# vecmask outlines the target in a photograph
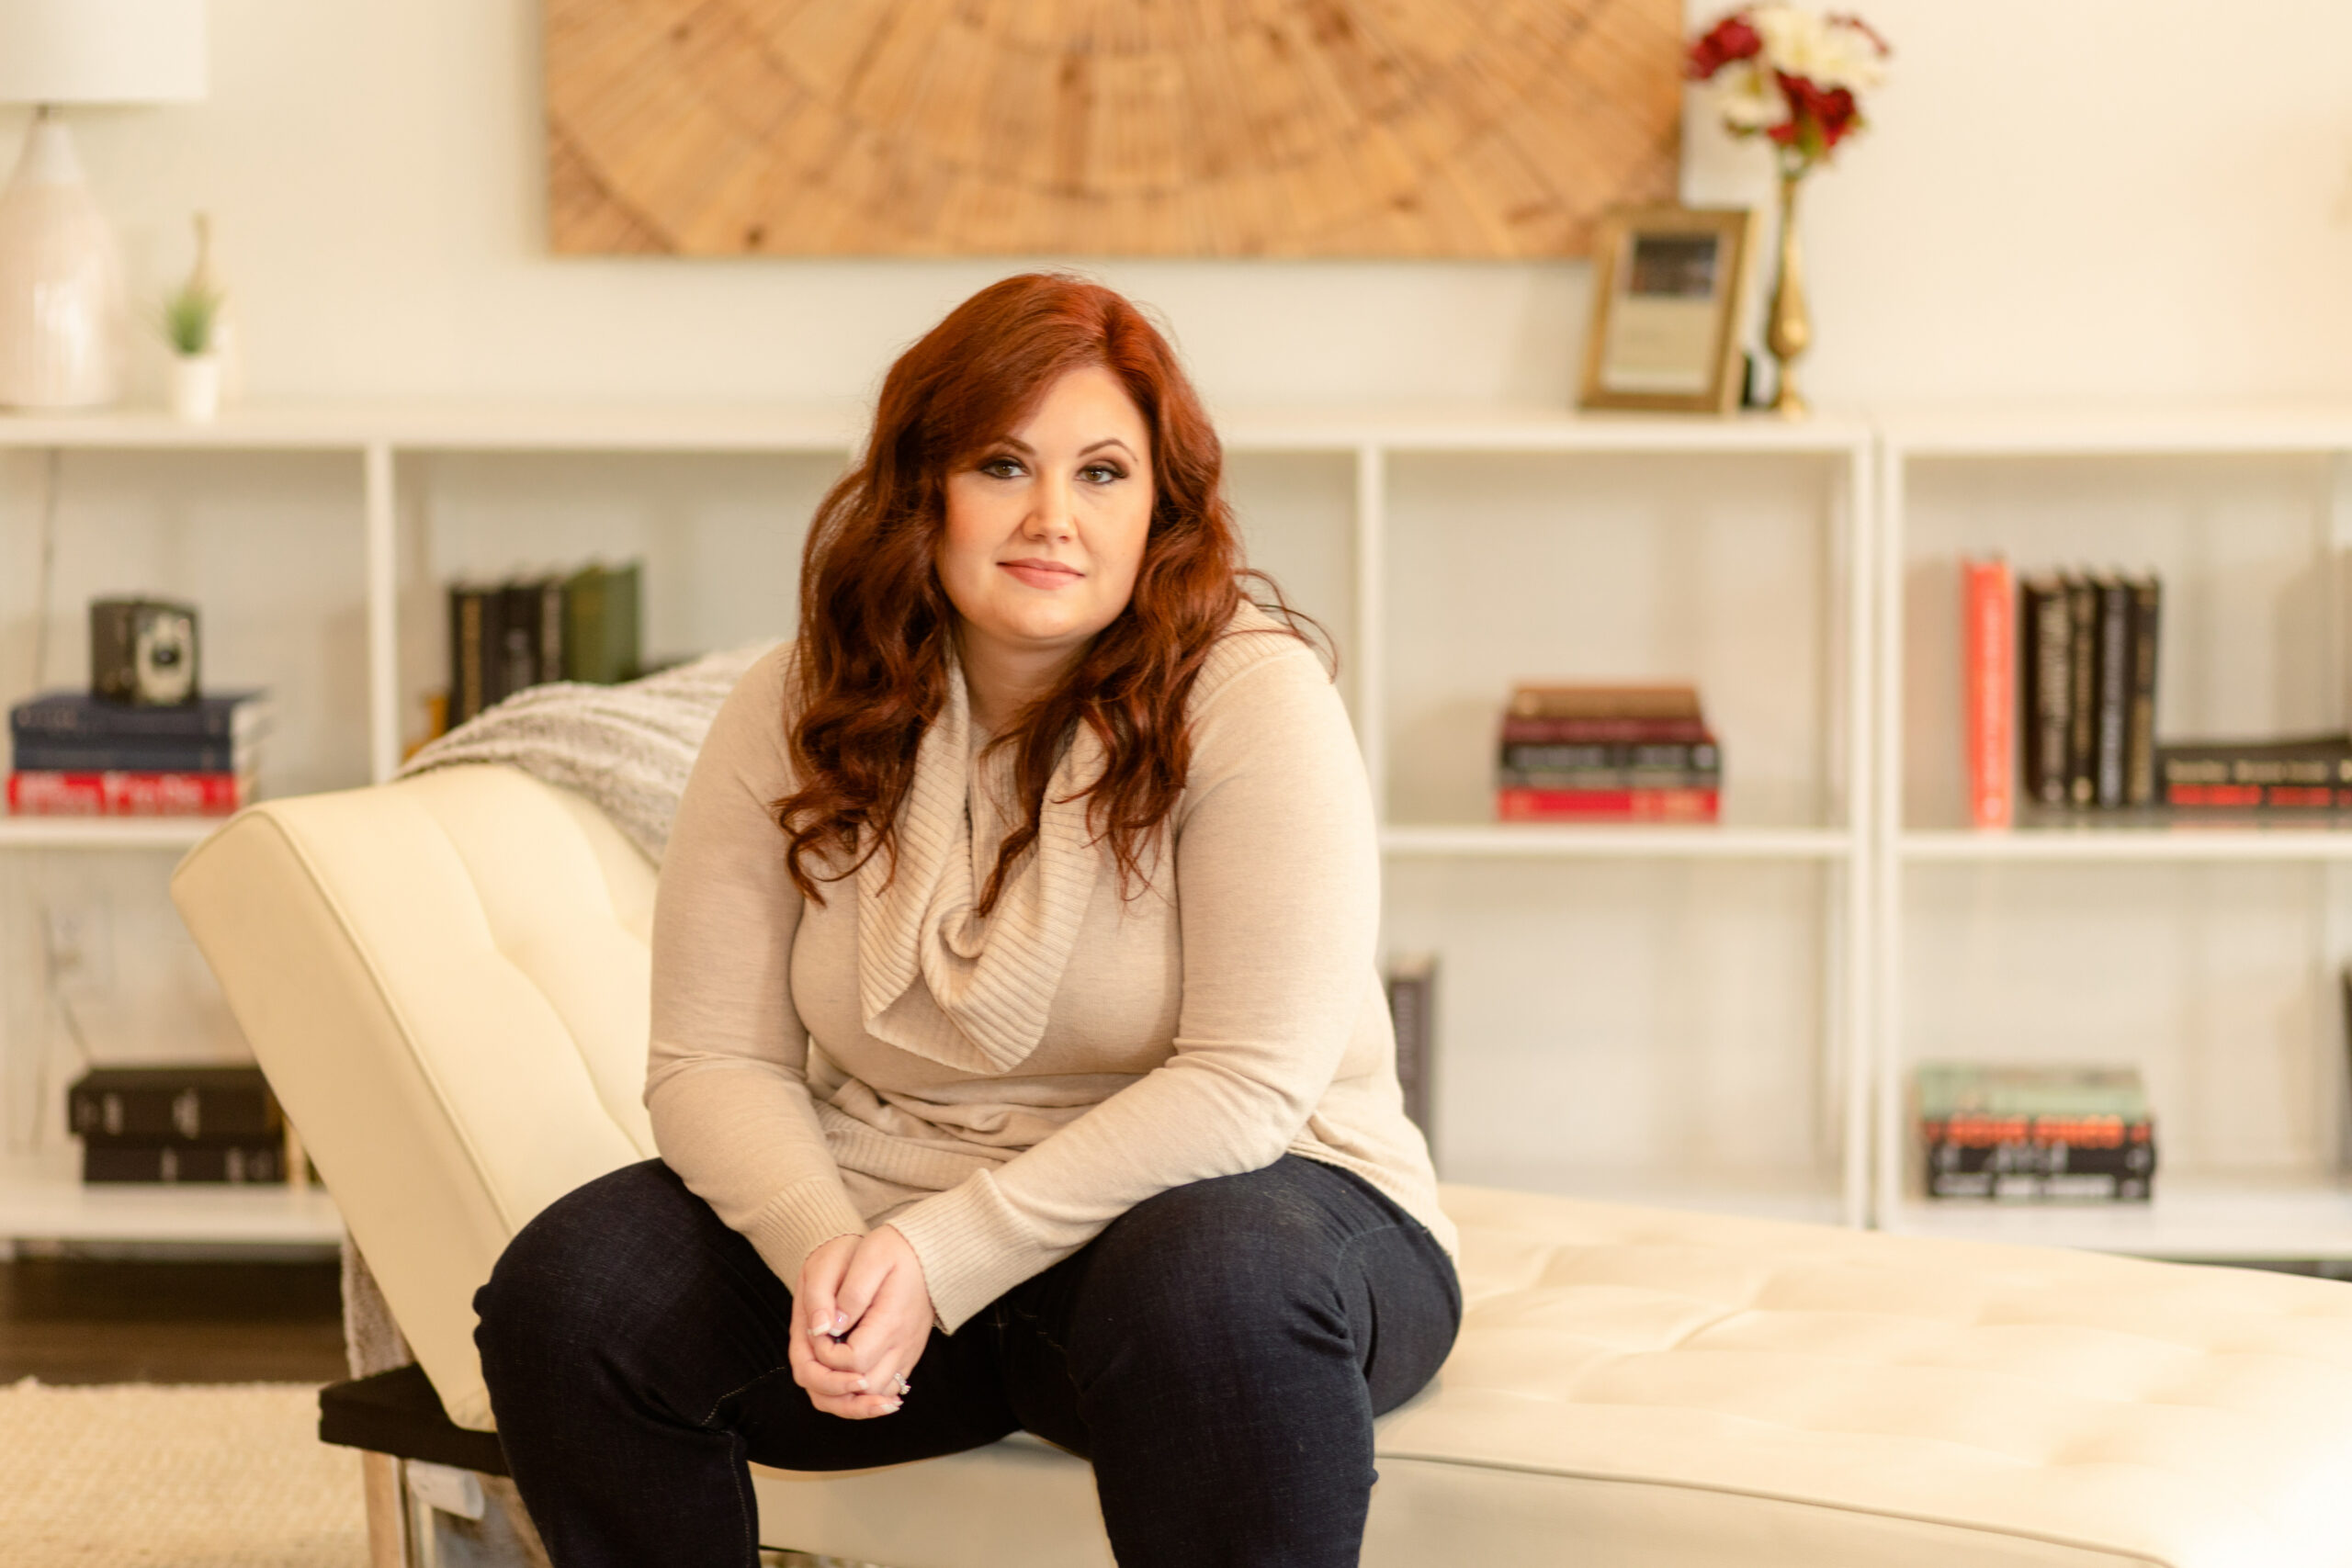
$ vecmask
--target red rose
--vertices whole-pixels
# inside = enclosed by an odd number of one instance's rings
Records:
[[[1815,113],[1821,126],[1825,151],[1834,148],[1845,136],[1860,129],[1862,123],[1854,96],[1849,89],[1841,87],[1826,96]]]
[[[1785,125],[1774,127],[1770,133],[1774,142],[1796,147],[1808,159],[1824,156],[1862,123],[1853,94],[1844,86],[1826,92],[1809,79],[1776,72],[1776,81],[1790,107],[1791,118]]]
[[[1756,57],[1762,50],[1762,39],[1744,12],[1733,12],[1691,44],[1685,73],[1690,80],[1710,79],[1727,63]]]

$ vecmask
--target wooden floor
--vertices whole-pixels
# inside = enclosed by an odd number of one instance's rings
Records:
[[[104,1260],[65,1258],[22,1257],[0,1263],[0,1383],[29,1375],[48,1383],[288,1382],[327,1382],[346,1377],[342,1342],[338,1268],[334,1260],[298,1262]]]

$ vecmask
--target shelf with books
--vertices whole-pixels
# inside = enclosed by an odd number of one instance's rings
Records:
[[[320,1186],[185,1184],[85,1184],[80,1178],[78,1150],[70,1146],[0,1158],[0,1253],[13,1241],[297,1246],[331,1248],[340,1241],[343,1222],[331,1196]]]
[[[2344,1189],[2346,1049],[2332,978],[2352,948],[2352,816],[2328,810],[2150,804],[2188,774],[2165,768],[2204,755],[2180,738],[2235,737],[2230,755],[2341,728],[2346,709],[2341,562],[2352,534],[2352,410],[1996,411],[1888,420],[1881,432],[1876,888],[1874,1212],[1887,1228],[2191,1258],[2352,1257],[2352,1199]],[[1920,1062],[1948,1057],[2002,1064],[2143,1067],[2165,1151],[2150,1204],[1928,1202],[1917,1194],[1906,1101]],[[2074,753],[2063,807],[2034,801],[2058,785],[2046,761],[2083,709],[2080,686],[2032,671],[2079,665],[2081,644],[2034,595],[2083,581],[2156,586],[2163,651],[2144,716],[2103,686],[2096,705],[2103,766],[2086,802]],[[2013,580],[1990,591],[2016,610],[2010,626],[1970,641],[1984,603],[1963,592],[1967,562],[1998,561]],[[2112,773],[2116,734],[2153,750],[2154,795],[2128,761],[2120,792]],[[2093,670],[2138,670],[2139,645],[2112,634],[2109,615]],[[2015,662],[1985,674],[1984,648]],[[2016,805],[1985,807],[2007,785]]]
[[[2063,1247],[2188,1261],[2299,1261],[2352,1259],[2352,1182],[2159,1175],[2154,1199],[2145,1203],[1937,1201],[1907,1195],[1881,1215],[1882,1227],[1896,1233],[2000,1244]]]
[[[1870,755],[1867,649],[1871,535],[1869,433],[1860,426],[1587,419],[1525,427],[1402,434],[1370,444],[1359,459],[1356,604],[1367,635],[1352,657],[1359,727],[1383,822],[1385,940],[1438,952],[1448,969],[1437,1007],[1441,1171],[1447,1177],[1604,1198],[1860,1224],[1867,1206],[1865,1048]],[[1569,764],[1498,749],[1538,739],[1498,728],[1520,685],[1557,688],[1693,686],[1703,705],[1685,717],[1719,743],[1720,808],[1713,822],[1500,821],[1498,788]],[[1566,729],[1547,739],[1566,747],[1600,739]]]

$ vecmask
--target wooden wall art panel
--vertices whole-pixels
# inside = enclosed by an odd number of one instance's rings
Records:
[[[1612,203],[1671,201],[1676,194],[1681,97],[1681,0],[544,0],[551,240],[557,252],[874,255],[993,254],[1525,258],[1586,254],[1597,213]]]

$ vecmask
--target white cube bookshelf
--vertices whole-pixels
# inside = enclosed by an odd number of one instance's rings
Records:
[[[2342,724],[2347,653],[2338,570],[2352,527],[2352,411],[2170,408],[1913,413],[1866,422],[1584,417],[1522,409],[1238,412],[1221,420],[1250,553],[1332,631],[1380,807],[1388,946],[1440,951],[1439,1146],[1449,1175],[1604,1195],[2182,1257],[2352,1258],[2352,1198],[2345,1189],[2346,1049],[2334,976],[2352,949],[2352,830],[2325,825],[2227,831],[2099,818],[1982,834],[1965,827],[1961,792],[1956,558],[1998,547],[2022,569],[2080,562],[2155,567],[2167,582],[2160,734],[2258,732]],[[302,788],[387,778],[443,664],[442,579],[526,559],[645,542],[658,644],[759,633],[758,595],[772,590],[782,631],[806,512],[857,438],[854,410],[530,405],[329,406],[240,412],[208,428],[136,415],[0,421],[0,454],[53,448],[190,492],[253,470],[339,489],[311,562],[355,660],[310,697],[337,726],[303,764]],[[1928,1056],[2111,1056],[2139,1062],[2157,1096],[2165,1165],[2149,1208],[1977,1209],[1919,1201],[1903,1099],[1910,1067]],[[1703,829],[1504,826],[1490,819],[1492,724],[1511,679],[1693,678],[1726,744],[1725,820]],[[332,1204],[267,1206],[278,1194],[180,1193],[155,1206],[76,1196],[53,1155],[0,1164],[0,1235],[81,1232],[156,1239],[332,1236]],[[120,850],[161,875],[205,824],[0,820],[0,870]],[[662,500],[719,471],[738,475],[690,506]],[[696,581],[748,552],[742,581]]]
[[[1860,423],[1567,416],[1553,411],[1330,410],[1240,413],[1220,420],[1251,555],[1331,631],[1382,810],[1393,944],[1440,948],[1448,1165],[1465,1172],[1623,1197],[1862,1221],[1868,960],[1869,732],[1870,429]],[[0,449],[138,463],[145,453],[347,465],[352,581],[335,568],[316,591],[347,607],[357,668],[334,719],[355,728],[308,788],[388,779],[446,659],[442,585],[449,575],[644,544],[656,565],[686,547],[605,502],[633,485],[656,493],[712,463],[765,467],[777,537],[758,566],[786,625],[806,513],[857,439],[854,410],[773,407],[375,404],[243,409],[201,427],[140,413],[0,421]],[[1511,677],[1695,677],[1729,743],[1725,822],[1706,828],[1504,827],[1490,819],[1493,724]],[[337,1225],[325,1196],[254,1192],[84,1193],[53,1146],[0,1161],[0,1238],[327,1241]],[[157,879],[209,823],[0,818],[0,851],[146,852]],[[749,630],[741,604],[707,594],[651,609],[654,625],[721,643]],[[1635,965],[1654,1005],[1611,1011],[1596,979],[1564,1010],[1558,987],[1577,967]],[[1576,625],[1510,632],[1495,599],[1579,604]],[[1579,955],[1543,953],[1544,920],[1563,911]],[[1477,953],[1525,943],[1485,997]],[[1550,1112],[1514,1081],[1519,1066],[1547,1079],[1564,1103]],[[1613,1109],[1611,1084],[1648,1105],[1649,1123]],[[1690,964],[1712,964],[1718,987],[1690,982]],[[1782,1131],[1758,1139],[1758,1106]]]
[[[2168,821],[2159,814],[2085,814],[1981,831],[1967,827],[1962,792],[1958,558],[2003,552],[2018,572],[2079,566],[2154,569],[2165,581],[2157,733],[2160,740],[2340,728],[2345,720],[2344,547],[2352,541],[2352,411],[2283,408],[2052,409],[1892,418],[1882,428],[1881,738],[1874,1213],[1891,1230],[2086,1247],[2177,1258],[2352,1258],[2352,1193],[2346,1185],[2346,1035],[2335,973],[2352,953],[2352,832],[2325,822],[2240,828]],[[1990,1208],[1925,1201],[1906,1099],[1912,1067],[1928,1059],[2113,1060],[2141,1067],[2155,1106],[2160,1168],[2150,1205]]]

